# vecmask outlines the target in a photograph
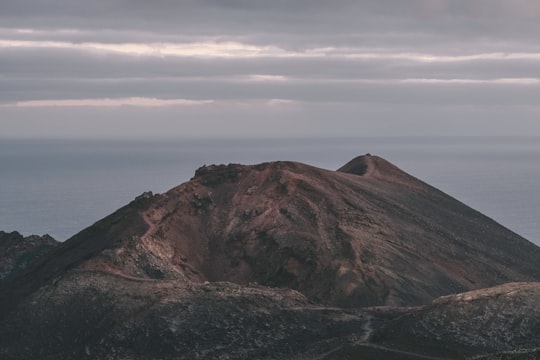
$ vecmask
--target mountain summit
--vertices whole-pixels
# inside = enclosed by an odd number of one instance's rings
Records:
[[[428,304],[437,297],[518,281],[527,282],[540,280],[540,249],[492,220],[447,195],[402,171],[382,158],[368,154],[354,159],[335,172],[295,162],[272,162],[249,166],[236,164],[203,166],[197,170],[193,178],[163,194],[145,193],[129,204],[74,236],[4,283],[0,289],[1,315],[15,327],[27,329],[14,315],[37,311],[45,322],[65,304],[64,313],[79,312],[83,303],[104,319],[80,319],[105,328],[99,331],[113,331],[113,323],[125,316],[131,330],[140,328],[138,313],[161,317],[166,305],[192,304],[195,298],[203,304],[213,296],[231,298],[229,311],[238,311],[236,300],[257,308],[288,307],[297,308],[311,304],[352,308],[371,306],[414,306]],[[79,351],[90,354],[82,344],[95,343],[94,334],[78,334]],[[71,330],[77,323],[70,317],[60,327]],[[356,314],[358,326],[365,326],[366,316]],[[113,322],[108,316],[121,316]],[[14,334],[2,334],[8,340]],[[114,310],[104,310],[104,304]]]

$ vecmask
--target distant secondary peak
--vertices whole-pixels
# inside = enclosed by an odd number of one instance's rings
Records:
[[[374,165],[372,160],[373,156],[369,153],[359,156],[350,161],[336,171],[362,176],[366,174],[370,168]]]

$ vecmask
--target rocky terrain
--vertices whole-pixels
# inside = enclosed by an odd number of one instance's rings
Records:
[[[7,233],[0,230],[0,281],[10,278],[30,265],[56,247],[59,243],[48,235],[40,236],[33,235],[24,238],[20,233],[16,232]]]
[[[352,160],[335,172],[292,162],[277,162],[248,166],[234,164],[205,166],[197,170],[193,179],[163,194],[147,193],[58,246],[0,284],[0,357],[8,359],[67,359],[71,358],[104,359],[385,359],[459,358],[478,356],[497,358],[526,358],[537,354],[540,315],[534,306],[539,303],[540,249],[497,223],[376,156],[365,155]],[[521,282],[488,289],[484,289],[511,282]]]
[[[540,283],[511,283],[491,288],[442,297],[435,300],[429,305],[401,317],[379,335],[379,341],[391,346],[412,350],[422,349],[432,354],[461,356],[465,354],[470,356],[480,353],[488,353],[493,358],[519,358],[529,356],[536,359],[540,351]]]

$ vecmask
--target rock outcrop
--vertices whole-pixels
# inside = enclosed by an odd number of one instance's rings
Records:
[[[533,358],[540,353],[540,283],[511,283],[491,288],[437,298],[432,304],[401,317],[379,335],[378,343],[413,351],[421,351],[434,355],[460,358],[484,353],[480,358]]]
[[[31,265],[40,258],[56,247],[59,243],[49,235],[39,236],[35,235],[24,237],[19,232],[14,232],[8,233],[0,230],[0,281],[13,277],[22,270]]]

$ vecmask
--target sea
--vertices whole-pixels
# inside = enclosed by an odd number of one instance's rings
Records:
[[[540,245],[540,137],[351,137],[347,138],[178,139],[174,140],[132,140],[120,139],[98,140],[0,139],[0,231],[18,231],[24,235],[37,234],[48,234],[59,240],[63,241],[124,205],[145,191],[161,193],[190,179],[201,165],[237,163],[252,164],[277,160],[289,160],[302,162],[326,169],[336,169],[358,155],[369,153],[383,157],[408,173],[432,185],[490,217],[528,240]]]

